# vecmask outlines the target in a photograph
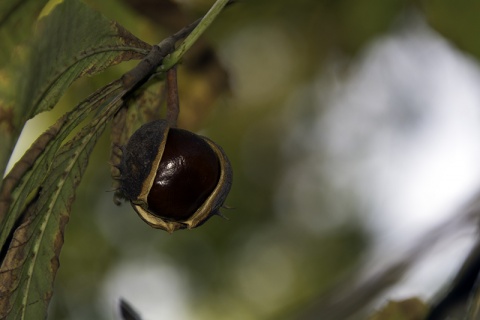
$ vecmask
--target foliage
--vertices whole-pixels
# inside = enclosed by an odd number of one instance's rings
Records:
[[[2,117],[6,130],[2,146],[3,150],[11,150],[27,120],[53,107],[67,88],[79,77],[96,74],[108,67],[127,60],[144,58],[136,68],[127,73],[121,78],[98,90],[62,117],[46,132],[39,137],[3,180],[0,202],[2,256],[0,298],[0,314],[2,318],[17,319],[29,319],[45,315],[52,295],[54,277],[57,272],[64,231],[75,196],[75,192],[87,166],[89,157],[99,137],[123,104],[126,95],[151,76],[160,65],[164,57],[174,51],[176,41],[184,37],[184,32],[153,47],[138,39],[118,24],[110,21],[77,0],[50,2],[39,15],[36,24],[32,13],[39,8],[14,1],[4,3],[6,12],[3,18],[5,42],[12,43],[11,60],[15,50],[27,50],[23,70],[15,70],[23,75],[15,87],[19,88],[13,99],[6,97],[1,101],[1,114],[13,114],[12,118]],[[20,16],[30,16],[35,27],[33,40],[28,43],[28,49],[20,48],[26,44],[14,42],[23,39],[12,37],[16,33],[10,31],[17,26],[13,21]],[[65,142],[76,127],[93,114],[92,119],[72,138]],[[184,44],[175,59],[170,60],[168,68],[176,64],[188,47]],[[6,167],[8,158],[5,157],[0,164],[1,171]],[[201,31],[197,30],[195,39],[185,42],[189,45],[197,39]],[[8,78],[8,67],[5,72]]]
[[[189,34],[193,27],[154,46],[138,38],[120,24],[109,19],[79,0],[50,1],[42,0],[2,0],[0,6],[0,172],[4,173],[13,150],[27,121],[59,105],[60,100],[82,78],[95,76],[115,65],[131,60],[141,60],[139,65],[116,80],[110,79],[58,119],[45,133],[41,134],[2,180],[0,195],[0,319],[33,319],[46,316],[52,296],[67,222],[73,209],[75,222],[66,234],[66,258],[55,290],[70,295],[75,287],[84,305],[91,304],[98,284],[110,266],[121,258],[121,245],[137,255],[146,244],[183,267],[194,285],[196,315],[200,318],[227,313],[247,318],[277,318],[282,317],[335,319],[369,313],[366,307],[387,288],[400,280],[417,256],[413,254],[356,289],[350,288],[370,238],[354,216],[361,206],[347,193],[335,197],[351,220],[333,231],[313,233],[296,226],[291,217],[298,213],[282,207],[285,217],[280,217],[275,206],[275,191],[281,183],[280,174],[288,166],[301,163],[304,154],[298,145],[296,156],[285,156],[286,136],[296,130],[292,124],[294,117],[308,124],[313,113],[322,111],[297,107],[286,117],[282,106],[298,87],[306,86],[302,100],[310,102],[315,73],[324,68],[332,51],[340,52],[347,60],[357,55],[370,41],[388,32],[397,19],[410,10],[419,10],[433,27],[462,49],[477,57],[479,52],[474,30],[478,20],[468,1],[367,1],[350,0],[336,1],[278,1],[273,7],[269,1],[245,1],[216,19],[219,27],[211,31],[211,44],[197,38],[205,26],[177,47],[175,43]],[[102,133],[114,121],[127,121],[119,142],[125,141],[138,125],[153,117],[158,117],[163,100],[163,72],[180,61],[186,51],[193,52],[191,59],[186,56],[180,75],[181,97],[184,125],[195,129],[207,127],[210,134],[216,135],[232,159],[236,175],[231,201],[236,208],[229,224],[209,224],[197,233],[168,237],[143,228],[121,214],[126,208],[116,209],[108,198],[109,210],[99,195],[106,185],[105,154],[95,153],[93,149],[109,149]],[[211,109],[223,104],[216,99],[229,89],[227,73],[215,54],[216,47],[229,33],[250,35],[243,52],[251,55],[247,63],[256,65],[257,89],[262,93],[239,102],[236,108]],[[159,24],[164,33],[171,34],[179,28],[178,21],[192,21],[167,0],[161,10],[149,7],[148,1],[125,0],[122,4],[105,1],[91,3],[108,15],[111,7],[129,6],[119,16],[142,26],[146,16]],[[423,319],[429,306],[413,298],[405,301],[392,302],[370,319]],[[331,192],[322,176],[320,191],[314,196],[319,215],[327,221]],[[254,292],[250,287],[253,280],[270,288],[264,296],[273,296],[271,303],[254,301],[262,292],[248,297],[239,291]],[[290,279],[288,293],[273,294],[276,275]],[[122,299],[121,310],[124,317],[141,318],[134,307]],[[60,298],[50,310],[54,316],[69,318],[68,312],[63,313]],[[102,220],[108,220],[112,240],[100,231]],[[236,57],[235,52],[224,54],[222,64]],[[89,192],[79,186],[83,177],[89,183]],[[230,73],[245,66],[234,60]],[[91,306],[86,311],[87,317],[99,317]],[[273,56],[265,44],[271,44],[276,51]],[[284,48],[295,48],[293,54],[282,52]],[[80,264],[84,277],[76,278]],[[289,83],[280,82],[286,73]],[[281,269],[275,261],[285,261]],[[256,279],[259,270],[265,275]],[[428,250],[428,242],[420,252]]]

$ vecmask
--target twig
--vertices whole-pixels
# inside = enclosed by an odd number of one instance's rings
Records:
[[[196,41],[200,36],[208,27],[227,4],[235,3],[234,1],[228,0],[217,0],[214,4],[201,20],[198,25],[188,36],[178,48],[169,56],[165,58],[161,67],[162,70],[167,70],[178,63],[184,55]]]

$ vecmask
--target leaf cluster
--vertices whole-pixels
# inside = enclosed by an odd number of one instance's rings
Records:
[[[60,118],[46,132],[42,133],[2,180],[0,195],[0,318],[15,319],[28,319],[46,316],[48,304],[52,296],[54,279],[59,265],[59,256],[63,243],[63,236],[77,188],[86,169],[92,150],[108,124],[122,108],[133,93],[154,74],[166,56],[174,51],[176,42],[189,34],[197,24],[192,24],[157,45],[152,46],[136,37],[117,23],[109,20],[83,3],[77,0],[58,2],[8,0],[0,4],[0,39],[4,45],[0,53],[0,147],[3,153],[0,157],[0,173],[4,173],[11,153],[26,122],[42,112],[51,110],[74,81],[82,77],[94,75],[113,65],[133,59],[142,59],[138,65],[120,78],[97,90]]]

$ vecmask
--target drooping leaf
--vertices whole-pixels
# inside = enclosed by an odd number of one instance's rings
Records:
[[[26,121],[41,112],[52,109],[68,87],[77,79],[85,75],[92,75],[101,71],[108,67],[127,60],[143,58],[150,50],[150,45],[138,39],[118,24],[107,19],[99,13],[77,0],[66,0],[41,13],[32,42],[23,48],[27,57],[24,65],[15,71],[21,78],[15,92],[8,92],[0,89],[0,128],[4,134],[1,142],[2,154],[9,155]],[[9,119],[9,126],[2,129],[2,114],[10,115],[4,119]],[[0,158],[0,171],[2,173],[8,159]]]
[[[0,212],[1,226],[0,239],[2,246],[2,264],[0,268],[0,316],[15,319],[22,319],[45,314],[52,292],[53,281],[58,267],[58,256],[63,242],[62,237],[76,190],[87,164],[89,155],[107,122],[111,120],[123,104],[124,96],[148,78],[165,56],[173,51],[175,41],[173,35],[157,46],[137,66],[118,80],[99,90],[62,118],[48,131],[36,141],[3,181],[0,197]],[[89,114],[104,109],[102,114],[94,118],[74,139],[62,146],[69,133]]]
[[[2,246],[2,263],[0,269],[0,318],[17,319],[35,319],[40,315],[45,315],[52,292],[53,281],[58,267],[58,258],[63,240],[63,233],[78,184],[86,167],[89,155],[98,137],[103,130],[106,123],[120,107],[123,94],[122,82],[119,80],[93,94],[72,111],[64,116],[35,142],[4,180],[0,196],[0,242]],[[73,140],[62,146],[63,141],[86,116],[96,110],[100,110],[106,105],[106,111],[83,129]]]
[[[29,200],[35,195],[47,176],[51,166],[62,143],[75,127],[79,125],[87,116],[92,111],[99,108],[108,101],[121,98],[122,90],[121,81],[116,81],[93,94],[73,110],[62,117],[48,130],[37,139],[23,157],[12,169],[2,182],[2,189],[0,193],[0,244],[4,247],[12,229],[25,210]]]
[[[42,134],[3,180],[0,192],[0,261],[0,318],[15,319],[36,319],[45,317],[49,301],[51,297],[54,278],[58,267],[58,259],[63,240],[63,234],[75,195],[75,191],[85,171],[91,151],[106,125],[118,112],[124,102],[125,94],[130,93],[148,80],[166,56],[175,50],[175,43],[193,29],[196,24],[192,24],[153,47],[137,66],[109,85],[97,91],[60,119],[46,133]],[[88,115],[95,113],[93,118],[75,138],[64,144],[67,137]],[[94,65],[95,61],[77,75],[99,71],[105,61],[100,59],[100,67]],[[57,95],[61,94],[50,88],[43,93]],[[68,77],[61,81],[74,81]]]
[[[0,155],[0,174],[2,176],[13,146],[13,141],[16,134],[20,129],[16,127],[14,111],[15,99],[18,93],[16,93],[19,76],[18,69],[24,65],[27,50],[25,44],[26,40],[32,38],[34,25],[38,15],[45,4],[49,0],[1,0],[0,5],[0,117]]]
[[[38,24],[31,63],[27,71],[36,77],[30,77],[26,83],[25,94],[28,98],[26,107],[29,111],[29,117],[51,108],[69,85],[80,76],[94,74],[110,66],[127,60],[143,58],[149,51],[150,46],[131,34],[117,23],[109,21],[100,14],[77,0],[66,0],[53,8],[49,14],[41,18]]]
[[[52,295],[54,277],[58,268],[58,258],[63,242],[63,233],[75,195],[75,190],[80,182],[88,163],[89,156],[98,138],[103,131],[107,123],[118,110],[121,103],[121,95],[111,95],[101,103],[106,106],[102,114],[87,125],[70,141],[58,149],[38,192],[21,216],[3,260],[0,270],[0,318],[15,319],[32,319],[45,318],[49,301]]]

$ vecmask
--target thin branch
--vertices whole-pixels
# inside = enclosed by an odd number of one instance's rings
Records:
[[[201,20],[198,25],[188,36],[176,50],[169,56],[165,58],[161,67],[162,70],[167,70],[178,63],[184,55],[210,25],[215,19],[225,6],[234,2],[230,0],[217,0],[214,4]]]
[[[211,24],[226,5],[236,2],[231,0],[217,0],[215,3],[202,19],[200,19],[183,28],[174,34],[161,41],[158,45],[154,45],[151,50],[137,66],[122,76],[123,85],[128,93],[139,87],[149,79],[152,74],[154,74],[159,66],[162,71],[170,69],[179,62],[185,53],[196,41],[199,37]],[[185,38],[183,42],[175,51],[175,46],[178,41]]]

